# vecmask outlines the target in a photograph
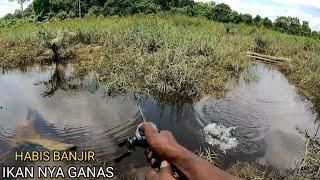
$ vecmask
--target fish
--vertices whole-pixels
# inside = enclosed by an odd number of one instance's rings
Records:
[[[25,144],[30,145],[39,146],[47,150],[54,151],[71,151],[76,150],[76,145],[72,144],[63,143],[59,141],[50,139],[41,135],[40,134],[36,128],[35,128],[37,124],[41,124],[41,126],[40,130],[43,131],[47,132],[51,132],[51,134],[57,134],[55,130],[54,131],[54,126],[46,123],[44,119],[37,110],[29,109],[28,110],[27,117],[25,120],[21,121],[21,127],[20,129],[21,133],[13,138],[12,139],[10,143],[10,147],[14,148]]]

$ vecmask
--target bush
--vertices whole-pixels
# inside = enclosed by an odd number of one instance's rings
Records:
[[[45,27],[46,28],[41,29],[37,34],[38,39],[40,43],[39,43],[42,48],[46,48],[51,50],[53,54],[52,61],[57,61],[61,59],[61,58],[65,58],[71,55],[72,51],[71,53],[68,48],[70,44],[72,44],[76,38],[75,37],[76,33],[72,32],[68,29],[63,29],[56,32],[54,32],[50,29]]]
[[[56,16],[57,18],[63,20],[69,18],[69,17],[68,13],[64,11],[60,11]]]
[[[235,24],[231,23],[226,24],[224,25],[226,34],[235,34],[236,32],[236,28]]]
[[[69,14],[70,19],[71,18],[75,18],[77,16],[75,12],[74,11],[70,11]]]
[[[97,17],[103,14],[104,12],[103,8],[100,6],[93,6],[89,9],[88,14],[89,16],[93,16]]]
[[[254,51],[254,52],[261,53],[262,53],[262,54],[267,52],[267,51],[270,46],[270,42],[266,40],[259,36],[260,37],[256,37],[255,40]]]
[[[138,1],[135,6],[137,8],[138,12],[149,13],[155,13],[161,10],[161,6],[158,5],[154,3],[150,0],[141,0],[143,1]]]

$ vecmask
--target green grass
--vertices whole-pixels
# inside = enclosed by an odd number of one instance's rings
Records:
[[[117,17],[96,19],[78,19],[39,24],[32,24],[14,28],[1,30],[0,41],[7,47],[1,48],[1,65],[10,68],[15,68],[27,62],[31,64],[43,61],[49,57],[41,59],[45,54],[50,55],[48,46],[42,46],[43,36],[38,35],[39,31],[49,33],[49,42],[54,42],[58,39],[64,39],[62,50],[74,51],[77,56],[76,59],[79,64],[79,73],[94,73],[98,81],[106,90],[110,94],[125,92],[131,92],[166,97],[170,99],[180,99],[193,100],[205,95],[213,95],[223,91],[225,82],[231,79],[237,79],[243,74],[247,73],[251,62],[246,60],[245,52],[250,49],[250,42],[247,37],[226,35],[223,24],[214,23],[200,18],[190,18],[181,16],[167,17],[140,15],[122,18]],[[60,38],[61,31],[68,31],[71,36],[67,38]]]
[[[224,89],[224,83],[230,79],[238,79],[241,74],[247,74],[250,63],[245,56],[245,51],[257,49],[265,54],[285,57],[293,59],[293,62],[280,64],[279,69],[287,75],[288,79],[313,98],[316,103],[320,98],[320,45],[319,41],[310,38],[294,36],[243,24],[230,26],[210,21],[200,17],[170,16],[166,14],[140,15],[125,17],[70,19],[63,21],[57,21],[20,25],[6,29],[0,29],[0,66],[7,68],[14,68],[22,65],[38,63],[50,58],[52,54],[48,48],[44,46],[38,32],[45,31],[51,34],[51,40],[58,38],[62,31],[68,31],[71,36],[61,47],[62,51],[73,52],[81,66],[81,72],[94,72],[109,93],[115,93],[127,91],[176,97],[182,97],[194,99],[209,94],[213,95]]]

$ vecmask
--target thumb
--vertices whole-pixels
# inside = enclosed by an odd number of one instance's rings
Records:
[[[151,124],[150,126],[150,123],[144,123],[140,124],[138,128],[142,131],[143,131],[147,139],[148,139],[153,135],[157,133],[156,129],[153,128]]]
[[[167,174],[171,176],[172,175],[172,171],[171,166],[167,161],[162,161],[161,163],[160,170],[160,174]]]

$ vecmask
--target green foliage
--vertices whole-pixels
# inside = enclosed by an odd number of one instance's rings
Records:
[[[214,3],[196,3],[193,7],[194,11],[195,9],[196,15],[201,15],[201,16],[209,18],[210,16],[210,14],[215,5]]]
[[[311,33],[311,36],[315,39],[316,39],[320,40],[320,32],[314,31]]]
[[[260,36],[259,36],[255,38],[255,44],[253,49],[254,51],[255,52],[264,54],[270,46],[270,42],[269,41],[264,39]]]
[[[50,11],[50,1],[48,0],[33,0],[32,4],[33,6],[33,10],[36,16],[37,15],[44,16],[48,14]]]
[[[69,18],[69,14],[68,13],[64,11],[60,11],[56,16],[58,18],[62,20]]]
[[[254,17],[249,14],[242,14],[232,10],[228,5],[223,3],[217,4],[213,2],[209,3],[194,2],[193,0],[81,0],[81,8],[82,16],[91,17],[120,15],[121,16],[140,13],[148,14],[163,11],[168,11],[174,14],[182,14],[190,16],[202,16],[215,21],[226,23],[233,23],[237,24],[242,23],[263,27],[285,33],[302,36],[306,36],[315,38],[319,38],[318,33],[313,33],[311,30],[307,21],[301,22],[298,18],[281,16],[276,19],[274,23],[269,19],[258,15]],[[18,10],[13,14],[9,14],[0,20],[0,27],[8,27],[17,24],[33,22],[46,20],[54,18],[62,19],[73,18],[77,17],[79,13],[79,1],[71,0],[33,0],[32,5],[23,11]]]
[[[157,4],[152,2],[153,1],[147,0],[141,0],[143,1],[138,1],[136,5],[137,8],[139,12],[148,13],[146,14],[151,13],[155,13],[159,11],[160,11],[161,7]]]
[[[237,24],[242,22],[240,15],[239,16],[238,12],[234,11],[233,10],[230,16],[232,20],[232,22]]]
[[[309,22],[305,21],[304,20],[301,29],[302,27],[302,35],[306,36],[310,36],[311,34],[311,30],[309,26]]]
[[[231,23],[227,23],[229,24],[225,24],[225,28],[226,34],[235,34],[236,32],[236,28],[235,24]]]
[[[51,0],[50,3],[51,3],[50,8],[51,6],[51,11],[55,13],[59,13],[61,10],[64,11],[68,12],[72,10],[77,11],[78,11],[77,6],[77,1],[74,1],[74,2],[70,0]]]
[[[89,15],[94,15],[92,16],[98,17],[99,15],[103,15],[104,14],[104,10],[103,7],[95,5],[91,7],[88,12]]]
[[[104,5],[105,16],[106,15],[125,15],[139,13],[152,13],[157,12],[162,8],[157,4],[155,3],[150,0],[142,0],[138,1],[134,0],[127,0],[123,1],[115,0],[108,0]]]
[[[71,18],[75,18],[77,16],[74,11],[70,11],[69,14],[70,19]]]
[[[267,18],[264,18],[262,22],[263,26],[269,29],[271,29],[273,27],[273,23],[270,19],[266,17]]]
[[[70,56],[70,51],[67,49],[74,41],[76,34],[68,29],[62,29],[55,32],[46,27],[44,27],[38,32],[37,37],[39,43],[42,48],[47,48],[51,50],[53,54],[52,60],[57,61],[61,59],[61,58],[65,58],[66,56]]]
[[[160,5],[161,9],[164,10],[169,10],[173,7],[177,7],[179,8],[192,5],[194,4],[194,1],[192,0],[153,0],[153,2],[159,5]]]
[[[258,15],[253,19],[254,24],[259,25],[262,23],[262,17]]]
[[[212,9],[211,13],[210,18],[217,21],[222,22],[229,22],[231,21],[231,17],[232,9],[226,4],[222,3],[217,5]]]
[[[240,14],[241,20],[241,22],[251,25],[253,22],[253,20],[252,15],[248,14]]]
[[[94,72],[101,86],[105,88],[108,93],[127,92],[133,92],[157,95],[161,94],[170,95],[177,98],[190,96],[195,98],[213,94],[224,89],[225,82],[233,78],[238,79],[241,74],[246,72],[250,64],[245,55],[246,51],[253,50],[276,56],[288,57],[293,60],[287,63],[279,64],[279,68],[291,82],[296,84],[316,97],[316,102],[320,101],[320,63],[320,41],[307,37],[300,37],[251,26],[230,24],[226,25],[214,22],[197,17],[173,16],[162,18],[156,15],[138,15],[127,18],[113,17],[109,18],[81,19],[69,19],[64,21],[27,24],[16,27],[0,29],[0,66],[18,67],[27,62],[43,62],[37,58],[43,56],[48,49],[54,51],[53,44],[59,47],[57,52],[61,57],[66,49],[78,48],[77,65],[79,73],[88,72]],[[310,141],[307,145],[307,149],[301,167],[297,173],[302,178],[319,179],[317,172],[319,168],[320,151],[318,138],[316,142]],[[265,174],[265,169],[252,169],[250,164],[243,166],[233,166],[235,174],[245,178],[271,177]],[[312,36],[319,36],[319,32],[312,32]],[[234,29],[238,31],[226,34]],[[43,23],[48,27],[42,27]]]
[[[13,28],[8,31],[1,29],[0,38],[0,45],[7,44],[9,46],[0,47],[0,56],[7,60],[5,65],[18,66],[18,58],[30,55],[37,57],[34,62],[45,62],[49,59],[59,60],[69,56],[68,49],[72,53],[79,64],[80,72],[96,72],[99,81],[109,94],[125,92],[142,93],[149,95],[159,96],[163,95],[178,99],[193,99],[212,94],[223,92],[225,83],[228,79],[239,78],[241,74],[247,71],[251,62],[246,60],[244,52],[250,49],[250,42],[246,36],[227,36],[223,30],[224,26],[201,18],[192,18],[184,16],[173,16],[166,18],[161,18],[156,15],[136,15],[129,18],[114,17],[108,18],[94,18],[72,19],[50,23],[40,23],[46,27],[35,24],[27,24],[17,28]],[[20,49],[25,48],[18,57],[13,52],[17,52],[16,48]],[[27,62],[33,63],[28,57]],[[10,45],[14,41],[14,46]],[[40,31],[38,34],[33,32]]]
[[[311,36],[311,30],[309,26],[309,22],[305,21],[301,22],[303,23],[301,24],[299,19],[298,18],[288,17],[280,16],[282,17],[278,17],[275,21],[275,27],[274,25],[275,30],[282,32],[285,32],[290,34],[306,36]]]

